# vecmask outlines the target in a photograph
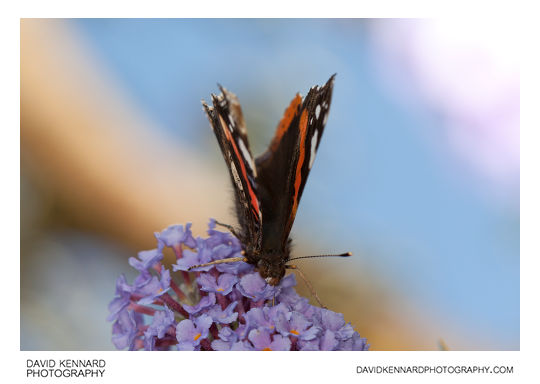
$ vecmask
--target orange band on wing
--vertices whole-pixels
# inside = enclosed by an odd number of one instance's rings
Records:
[[[298,108],[302,101],[302,97],[297,93],[295,97],[291,102],[289,106],[286,110],[283,117],[278,125],[275,135],[271,143],[270,148],[273,152],[276,150],[282,137],[289,127],[296,114]]]
[[[307,110],[304,110],[300,118],[299,128],[300,130],[300,134],[298,139],[300,144],[299,147],[299,155],[298,162],[296,166],[295,185],[295,190],[294,201],[291,216],[293,219],[295,216],[298,205],[298,197],[300,188],[301,180],[301,172],[305,158],[305,147],[303,144],[305,141],[307,130],[308,115]]]
[[[241,169],[242,174],[247,185],[249,193],[252,206],[254,207],[257,213],[261,212],[259,208],[258,200],[250,184],[247,174],[245,166],[244,161],[239,161]],[[228,129],[226,124],[222,117],[219,116],[221,127],[223,132],[224,132],[227,139],[231,144],[238,159],[242,159],[238,150],[236,143],[233,138],[232,135]]]

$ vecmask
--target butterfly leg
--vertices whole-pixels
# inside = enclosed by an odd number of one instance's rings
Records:
[[[229,230],[236,238],[240,239],[239,235],[236,232],[234,228],[230,225],[219,222],[216,219],[215,224],[221,226]]]
[[[298,267],[297,265],[286,265],[285,267],[288,269],[293,269],[297,271],[303,280],[313,296],[314,296],[319,305],[323,308],[327,309],[327,308],[321,301],[317,294],[312,285],[303,273]]]

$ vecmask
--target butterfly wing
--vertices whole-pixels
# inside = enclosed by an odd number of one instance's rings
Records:
[[[303,101],[299,93],[291,102],[277,128],[273,139],[267,151],[256,159],[256,165],[258,193],[264,218],[262,225],[262,249],[266,251],[283,250],[287,245],[290,231],[293,224],[300,199],[317,151],[324,129],[328,115],[331,99],[335,74],[333,75],[323,87],[312,87]]]
[[[262,235],[261,228],[262,215],[256,189],[257,170],[250,150],[244,121],[240,105],[236,96],[220,86],[221,94],[217,96],[212,94],[213,106],[208,106],[203,100],[203,107],[209,119],[211,126],[219,144],[222,153],[228,167],[234,188],[237,217],[242,231],[241,235],[245,238],[239,240],[259,249]]]

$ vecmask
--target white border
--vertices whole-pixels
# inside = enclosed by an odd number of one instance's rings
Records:
[[[537,367],[538,331],[538,259],[540,252],[537,239],[540,231],[539,188],[539,125],[538,116],[539,92],[538,27],[537,12],[520,2],[484,1],[454,1],[443,4],[432,1],[379,1],[372,4],[360,1],[352,11],[349,2],[344,0],[302,2],[278,1],[261,3],[250,1],[206,1],[195,4],[155,0],[151,2],[143,1],[116,2],[99,0],[86,4],[70,1],[36,1],[20,1],[10,6],[3,5],[1,28],[3,57],[2,62],[2,137],[0,149],[3,181],[2,198],[3,217],[1,230],[4,248],[3,299],[3,351],[12,352],[2,365],[10,369],[6,372],[17,381],[51,381],[46,379],[26,380],[26,360],[36,358],[104,358],[107,362],[106,377],[95,382],[140,381],[166,379],[181,380],[226,381],[267,383],[284,382],[306,378],[324,382],[358,382],[366,378],[355,373],[356,366],[370,364],[412,365],[419,364],[514,365],[514,375],[457,375],[453,376],[435,375],[370,375],[369,381],[384,381],[392,376],[399,380],[424,381],[461,379],[480,381],[517,380],[539,376]],[[521,352],[393,352],[287,353],[287,357],[280,353],[262,354],[256,353],[167,353],[91,352],[20,352],[19,277],[19,207],[14,202],[20,202],[20,136],[18,131],[20,100],[19,66],[20,50],[20,17],[304,17],[410,17],[414,16],[459,17],[464,15],[478,17],[498,17],[501,21],[501,28],[514,28],[522,30],[522,122],[522,176],[521,277]],[[95,380],[83,379],[87,383]]]

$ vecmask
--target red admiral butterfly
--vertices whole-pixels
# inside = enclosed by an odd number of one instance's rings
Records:
[[[316,155],[328,116],[335,75],[333,75],[323,87],[313,86],[304,99],[298,93],[288,107],[277,127],[276,132],[266,152],[254,159],[249,148],[247,133],[239,101],[235,95],[219,85],[221,95],[212,95],[213,106],[208,106],[203,100],[203,105],[230,172],[235,192],[235,201],[237,216],[240,226],[239,232],[230,226],[217,223],[228,228],[240,240],[244,247],[244,257],[233,258],[215,261],[210,264],[243,260],[256,266],[262,278],[272,285],[277,285],[283,277],[287,268],[297,268],[286,264],[290,259],[290,233],[305,184]],[[350,256],[349,252],[338,256]]]

